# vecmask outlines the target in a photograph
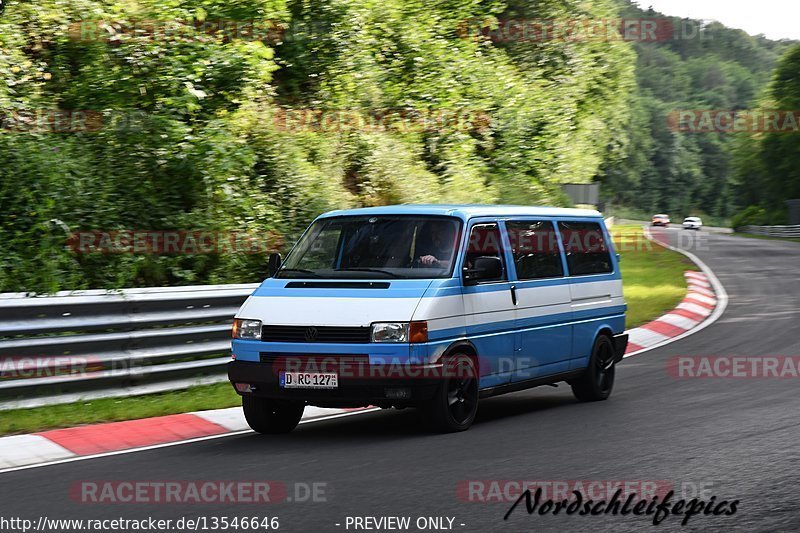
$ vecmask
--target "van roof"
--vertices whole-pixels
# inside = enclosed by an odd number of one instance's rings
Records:
[[[456,216],[465,219],[482,216],[495,216],[499,217],[510,216],[577,217],[599,217],[603,216],[596,210],[534,206],[502,205],[462,204],[407,204],[401,205],[374,207],[331,211],[320,216],[322,217],[367,215],[423,215]]]

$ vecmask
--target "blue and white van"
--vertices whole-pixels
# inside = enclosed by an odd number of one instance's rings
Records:
[[[290,432],[298,423],[306,405],[329,407],[416,407],[437,431],[467,430],[475,419],[479,398],[566,381],[579,401],[606,400],[613,389],[616,364],[622,359],[628,340],[624,333],[626,308],[617,256],[601,215],[591,210],[512,206],[404,205],[329,212],[315,219],[282,263],[277,253],[270,257],[270,275],[242,305],[234,321],[229,379],[243,399],[244,414],[252,429],[262,433]]]

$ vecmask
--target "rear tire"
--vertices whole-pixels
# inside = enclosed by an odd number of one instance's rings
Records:
[[[474,361],[468,356],[459,354],[449,357],[445,363],[445,369],[443,378],[437,389],[433,399],[421,409],[429,427],[434,431],[445,433],[465,431],[471,426],[475,419],[477,412],[479,396],[478,387],[478,375]]]
[[[571,383],[573,394],[580,402],[600,401],[605,400],[609,397],[613,389],[615,374],[615,350],[613,341],[606,335],[601,334],[596,339],[593,348],[588,367],[583,375]]]
[[[291,432],[298,424],[301,419],[305,407],[303,403],[262,398],[251,396],[242,396],[242,402],[244,415],[249,426],[255,431],[262,434],[281,434]]]

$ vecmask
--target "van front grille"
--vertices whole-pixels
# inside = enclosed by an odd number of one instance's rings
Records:
[[[315,354],[293,353],[272,353],[260,352],[260,363],[270,363],[276,370],[283,371],[322,372],[332,372],[345,373],[349,369],[369,369],[370,361],[368,355],[360,354]],[[358,375],[351,372],[351,375]]]
[[[370,342],[370,327],[307,326],[297,326],[263,325],[261,339],[264,342],[309,343],[361,344]]]

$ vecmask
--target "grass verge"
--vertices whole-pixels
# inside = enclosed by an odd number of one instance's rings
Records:
[[[628,305],[627,328],[634,328],[653,320],[672,309],[682,300],[686,293],[685,271],[695,271],[699,268],[683,255],[653,243],[645,238],[641,226],[616,226],[612,231],[614,243],[621,256],[621,269],[623,280],[624,294]]]
[[[87,424],[128,420],[201,410],[229,407],[240,405],[240,399],[228,382],[201,386],[171,392],[120,398],[109,398],[43,407],[16,410],[0,411],[0,435],[27,433],[49,429],[77,426]]]
[[[111,398],[45,407],[5,411],[0,411],[0,435],[25,433],[95,423],[137,419],[186,412],[235,406],[240,405],[239,397],[228,383],[192,387],[186,390],[123,398]],[[641,325],[674,308],[685,295],[686,287],[684,276],[685,270],[697,270],[696,266],[684,256],[647,241],[640,226],[616,226],[613,231],[615,245],[622,258],[621,265],[625,296],[629,307],[627,324],[629,328]]]

